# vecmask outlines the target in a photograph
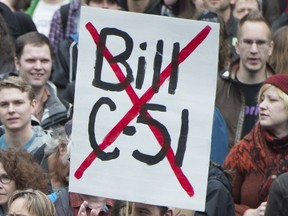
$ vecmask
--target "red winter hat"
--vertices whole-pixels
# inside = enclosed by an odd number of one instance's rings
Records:
[[[283,91],[284,93],[288,94],[288,74],[275,74],[277,75],[273,75],[269,77],[265,82],[264,80],[264,84],[270,84],[275,86]]]

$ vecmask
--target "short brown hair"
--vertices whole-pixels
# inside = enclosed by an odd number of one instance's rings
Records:
[[[27,44],[31,44],[32,45],[42,47],[40,46],[46,45],[49,47],[51,59],[52,57],[52,48],[49,40],[44,34],[36,32],[29,32],[18,37],[15,42],[15,54],[18,59],[22,56],[23,52],[24,49]]]
[[[271,25],[266,19],[263,15],[261,11],[254,11],[254,10],[250,12],[241,19],[239,21],[237,29],[237,36],[238,40],[240,38],[241,28],[244,24],[244,23],[249,21],[252,22],[262,22],[267,25],[267,26],[270,31],[270,33],[269,37],[271,40],[272,36],[272,30]]]

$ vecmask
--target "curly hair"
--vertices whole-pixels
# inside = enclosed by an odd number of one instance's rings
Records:
[[[41,191],[46,194],[48,193],[48,186],[49,180],[48,176],[41,167],[37,163],[34,159],[31,154],[24,150],[18,150],[10,148],[6,150],[0,150],[0,161],[2,164],[5,171],[6,171],[10,178],[14,180],[16,185],[17,190],[33,189]]]

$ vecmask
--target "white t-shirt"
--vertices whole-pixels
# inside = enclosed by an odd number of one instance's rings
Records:
[[[63,0],[62,2],[58,3],[50,3],[44,2],[41,0],[40,0],[35,9],[33,14],[32,18],[37,28],[38,32],[45,34],[47,36],[49,35],[51,20],[52,22],[52,18],[56,10],[57,10],[63,5],[69,3],[69,0]]]

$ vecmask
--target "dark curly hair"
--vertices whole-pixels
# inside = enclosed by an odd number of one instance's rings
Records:
[[[4,169],[7,173],[9,177],[15,181],[16,186],[17,190],[23,190],[30,189],[39,190],[46,194],[48,193],[48,186],[49,180],[48,176],[40,166],[34,159],[31,154],[24,150],[18,150],[11,148],[7,150],[0,150],[0,161],[2,164]]]

